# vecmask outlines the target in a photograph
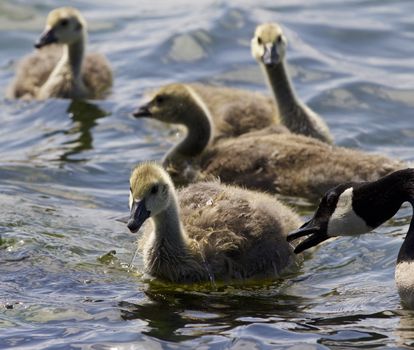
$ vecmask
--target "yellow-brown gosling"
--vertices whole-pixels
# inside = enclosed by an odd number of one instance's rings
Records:
[[[87,38],[87,24],[80,12],[76,9],[68,7],[63,7],[52,10],[48,15],[45,29],[35,46],[39,50],[22,60],[18,66],[15,79],[8,90],[8,97],[13,98],[37,99],[58,98],[84,98],[95,99],[104,97],[112,85],[112,71],[106,59],[103,55],[95,53],[85,55],[85,49]]]
[[[395,170],[405,167],[403,163],[382,156],[364,153],[356,150],[333,146],[309,137],[289,133],[261,135],[261,131],[251,132],[235,138],[229,138],[213,143],[213,121],[207,108],[190,87],[182,85],[180,89],[176,89],[174,98],[155,99],[138,110],[135,115],[139,117],[148,117],[168,123],[184,125],[188,131],[184,139],[166,154],[163,163],[177,185],[198,180],[219,177],[223,183],[234,184],[264,191],[314,199],[318,198],[328,189],[340,183],[352,180],[374,180]]]
[[[298,230],[290,234],[288,239],[292,240],[308,236],[306,240],[299,244],[296,249],[297,253],[317,245],[331,237],[359,235],[371,231],[394,216],[404,202],[409,202],[414,206],[414,169],[407,169],[397,171],[373,182],[351,182],[342,184],[328,191],[322,199],[317,210],[312,218]],[[410,309],[414,309],[414,222],[412,217],[409,228],[398,255],[395,273],[396,284],[403,304]]]
[[[254,36],[251,42],[251,48],[252,54],[259,64],[273,93],[280,115],[281,123],[294,133],[310,136],[328,143],[332,143],[333,139],[328,127],[322,118],[303,103],[297,97],[287,71],[285,61],[287,41],[280,26],[276,23],[266,23],[257,26]]]
[[[288,130],[280,125],[279,114],[272,98],[256,92],[250,92],[245,90],[207,85],[196,83],[187,84],[179,83],[174,83],[163,86],[154,93],[148,105],[154,104],[158,101],[169,100],[173,101],[176,100],[176,110],[180,108],[179,102],[180,94],[183,89],[191,89],[202,104],[206,105],[209,110],[214,123],[214,140],[238,136],[251,131],[264,129],[270,126],[274,126],[280,128],[280,132],[287,132]]]
[[[153,163],[141,163],[133,170],[130,180],[130,218],[127,225],[131,232],[137,232],[146,220],[150,219],[152,225],[144,227],[144,232],[139,244],[143,254],[145,272],[153,277],[170,282],[186,283],[219,280],[236,280],[270,278],[278,277],[287,268],[297,264],[292,246],[286,241],[286,233],[301,223],[298,215],[270,195],[229,186],[222,185],[218,182],[201,182],[176,191],[168,173],[160,166]]]

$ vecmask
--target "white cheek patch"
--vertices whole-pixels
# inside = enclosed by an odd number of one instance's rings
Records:
[[[129,209],[131,210],[134,200],[133,197],[132,193],[130,190],[129,197]]]
[[[353,188],[348,188],[339,196],[336,208],[328,223],[327,235],[332,237],[337,236],[349,236],[362,234],[371,231],[372,227],[368,226],[364,220],[355,213],[352,207],[353,193]]]

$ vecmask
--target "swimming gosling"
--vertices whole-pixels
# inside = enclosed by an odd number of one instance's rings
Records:
[[[301,222],[296,213],[271,196],[239,188],[222,185],[217,182],[197,183],[181,189],[177,193],[167,172],[160,166],[153,163],[141,163],[133,170],[130,180],[130,218],[127,225],[131,232],[136,233],[146,220],[150,219],[152,227],[146,226],[143,236],[139,244],[143,254],[145,272],[154,277],[165,281],[183,283],[223,280],[241,280],[253,278],[277,278],[284,270],[297,262],[292,247],[286,240],[286,233]]]
[[[353,236],[369,232],[394,216],[403,203],[407,201],[414,206],[414,169],[409,168],[395,172],[373,182],[351,182],[342,184],[328,191],[322,199],[313,217],[298,230],[288,236],[289,241],[306,236],[309,237],[296,247],[295,252],[299,253],[322,242],[331,237],[342,236]],[[414,222],[412,218],[410,226],[398,255],[395,276],[397,288],[403,304],[409,308],[414,309]]]
[[[251,51],[253,56],[259,64],[271,88],[279,112],[281,123],[294,133],[305,135],[315,138],[327,143],[333,143],[333,138],[327,125],[321,117],[298,99],[287,71],[285,61],[287,41],[280,26],[276,23],[265,23],[260,25],[256,28],[254,36],[251,42]]]
[[[112,72],[108,62],[104,56],[96,53],[84,54],[87,38],[87,23],[81,14],[77,9],[69,7],[62,7],[53,10],[48,15],[45,29],[35,46],[39,50],[21,61],[18,67],[15,79],[8,90],[8,97],[13,98],[36,99],[59,98],[84,99],[98,99],[104,97],[112,85]]]
[[[194,96],[197,96],[199,103],[204,105],[209,109],[214,127],[214,140],[238,136],[252,131],[264,129],[271,126],[279,128],[280,132],[288,132],[288,130],[280,124],[279,115],[278,111],[272,99],[256,92],[252,92],[244,90],[225,87],[212,86],[195,83],[188,84],[178,83],[164,85],[154,93],[150,101],[147,105],[143,105],[140,110],[137,110],[134,115],[138,118],[146,115],[146,109],[157,103],[168,100],[176,102],[176,109],[164,112],[171,114],[181,107],[185,109],[185,106],[180,106],[179,96],[181,91],[185,89],[191,90]]]
[[[206,106],[201,102],[194,90],[187,86],[183,85],[175,89],[174,98],[153,99],[150,103],[139,109],[139,115],[170,123],[184,125],[188,131],[187,136],[164,157],[163,163],[176,184],[184,184],[202,179],[218,178],[225,183],[238,185],[257,190],[307,198],[311,200],[317,199],[330,188],[340,183],[354,179],[363,180],[374,180],[393,171],[405,167],[403,163],[381,156],[369,154],[358,151],[330,145],[309,137],[287,133],[262,135],[261,130],[245,134],[235,138],[229,138],[214,142],[214,130],[211,116]]]

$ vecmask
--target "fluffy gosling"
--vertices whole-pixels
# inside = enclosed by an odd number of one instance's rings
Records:
[[[202,103],[193,89],[182,84],[179,89],[174,88],[174,97],[155,98],[151,102],[140,108],[135,115],[141,117],[148,117],[168,123],[184,125],[188,131],[186,137],[165,156],[163,163],[176,184],[184,184],[202,179],[219,178],[224,183],[241,185],[251,189],[302,197],[312,200],[319,198],[326,190],[340,183],[356,179],[363,181],[376,179],[391,172],[405,167],[403,163],[382,156],[369,154],[354,150],[333,146],[309,137],[288,133],[262,134],[258,131],[245,134],[235,138],[228,138],[214,143],[214,124],[206,105]]]
[[[21,61],[18,67],[15,79],[8,90],[8,97],[13,98],[36,99],[59,98],[84,99],[96,99],[104,97],[112,85],[112,71],[105,57],[100,54],[92,53],[85,56],[85,49],[87,38],[87,23],[81,14],[77,9],[69,7],[63,7],[52,10],[48,15],[45,29],[35,46],[39,50]]]
[[[253,56],[259,64],[270,86],[280,114],[281,123],[294,133],[305,135],[315,138],[327,143],[333,143],[333,139],[328,127],[322,118],[297,98],[290,78],[287,71],[285,60],[287,44],[287,40],[280,26],[276,23],[266,23],[257,26],[253,39],[251,41],[251,51]]]
[[[183,283],[223,280],[241,280],[253,278],[273,278],[278,276],[287,268],[297,262],[293,253],[293,248],[286,242],[286,233],[300,223],[299,217],[290,209],[269,195],[211,182],[197,183],[181,189],[177,193],[168,174],[162,167],[152,163],[142,163],[134,169],[130,179],[130,196],[129,203],[131,211],[128,226],[131,232],[136,232],[148,218],[152,223],[151,227],[145,226],[145,231],[139,245],[143,253],[145,272],[154,277],[165,281]]]

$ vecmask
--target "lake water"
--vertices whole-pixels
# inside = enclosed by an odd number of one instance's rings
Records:
[[[394,282],[395,261],[411,217],[411,207],[404,207],[391,222],[369,235],[332,240],[307,255],[301,269],[287,279],[261,284],[188,288],[147,282],[139,273],[143,261],[137,256],[134,269],[128,270],[136,239],[119,219],[128,215],[129,174],[133,165],[142,160],[160,158],[179,138],[175,129],[149,120],[135,120],[128,115],[142,100],[144,92],[173,81],[197,81],[268,92],[257,65],[250,55],[249,42],[257,23],[276,20],[282,24],[289,42],[288,56],[289,66],[299,96],[327,120],[338,144],[383,154],[409,161],[414,160],[414,2],[410,0],[377,1],[367,0],[191,1],[88,1],[68,2],[82,10],[90,25],[90,49],[104,52],[111,61],[116,77],[113,92],[106,101],[87,103],[53,100],[33,103],[0,99],[0,348],[41,349],[306,349],[406,348],[414,343],[414,312],[402,309]],[[45,17],[52,8],[62,5],[59,1],[2,0],[0,4],[0,90],[2,96],[12,76],[16,60],[30,52],[43,27]],[[303,215],[310,214],[313,207],[295,202]]]

